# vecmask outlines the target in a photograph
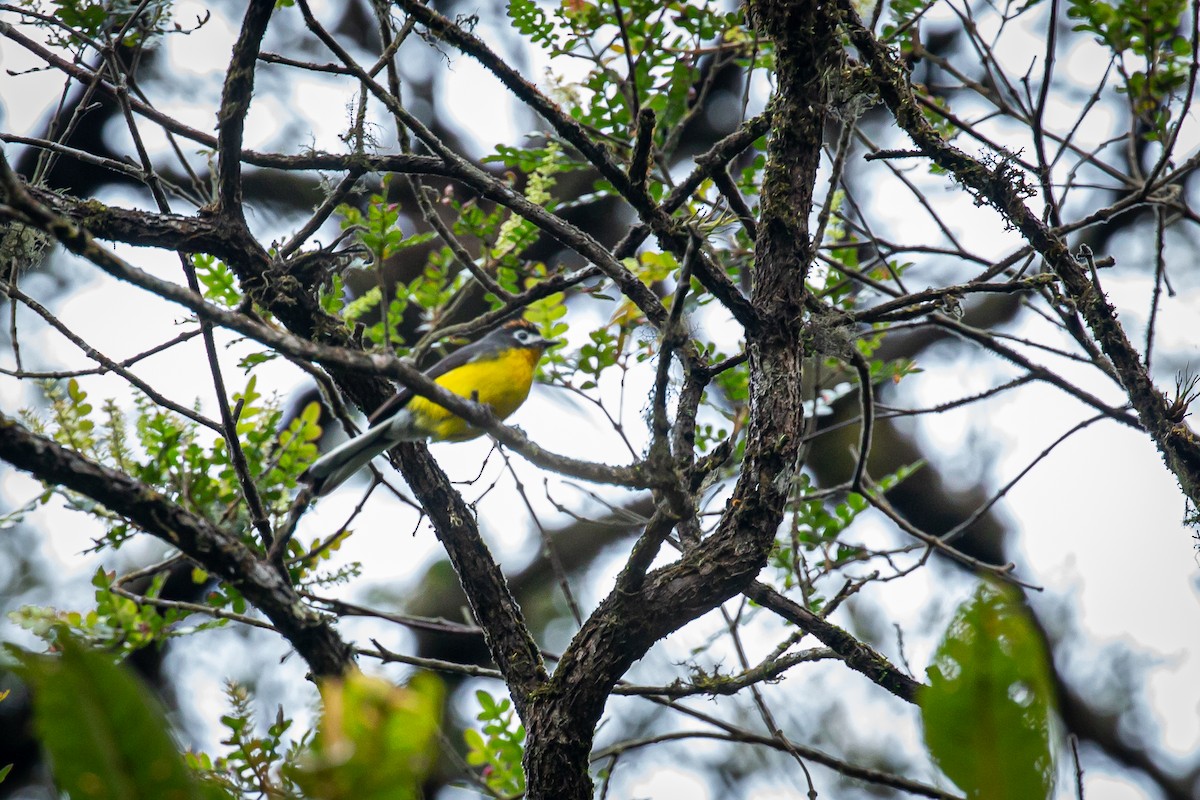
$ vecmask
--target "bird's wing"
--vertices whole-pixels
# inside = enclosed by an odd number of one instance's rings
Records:
[[[485,348],[482,339],[457,350],[436,363],[423,374],[433,380],[477,358]],[[368,418],[369,426],[374,427],[398,412],[412,399],[414,393],[406,387],[401,387],[398,392],[378,407]]]

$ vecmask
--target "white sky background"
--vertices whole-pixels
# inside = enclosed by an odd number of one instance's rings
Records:
[[[1162,752],[1191,762],[1200,748],[1200,572],[1192,532],[1182,526],[1183,498],[1147,436],[1103,421],[1073,436],[1017,485],[1000,506],[1015,531],[1010,540],[1023,577],[1047,588],[1032,601],[1044,608],[1063,608],[1064,627],[1076,631],[1071,670],[1077,676],[1114,650],[1128,650],[1143,662],[1144,690],[1134,701],[1145,705]],[[928,450],[948,465],[971,464],[982,446],[994,455],[988,482],[994,489],[1012,478],[1057,437],[1088,414],[1077,402],[1048,387],[1039,386],[917,423]],[[286,648],[273,636],[224,630],[203,635],[203,646],[180,648],[171,663],[194,696],[186,721],[206,747],[215,748],[222,678],[258,681],[265,697],[288,697],[304,672],[297,659],[275,664]],[[247,146],[297,152],[309,146],[337,151],[353,94],[336,78],[294,80],[297,72],[263,65],[247,129]],[[74,286],[52,309],[99,349],[117,360],[144,348],[150,329],[162,340],[185,315],[82,264],[64,268],[59,260],[55,275],[69,274]],[[353,525],[357,531],[340,556],[367,564],[363,591],[376,587],[398,595],[440,551],[427,526],[412,536],[416,518],[379,493]],[[867,589],[856,600],[860,621],[878,608],[905,630],[905,654],[920,677],[942,627],[970,586],[942,568]],[[161,109],[202,130],[211,130],[221,77],[237,28],[216,14],[199,33],[168,38],[169,69],[183,75],[174,99],[161,81],[152,86]],[[483,153],[500,140],[516,145],[531,124],[475,61],[459,56],[441,77],[445,93],[470,100],[443,105]],[[1167,252],[1178,297],[1162,299],[1156,348],[1158,384],[1169,391],[1175,369],[1200,363],[1200,281],[1192,264],[1171,259],[1195,256],[1195,229],[1183,229],[1190,240],[1169,239]],[[551,390],[539,389],[510,421],[555,451],[598,460],[629,461],[613,435],[598,446],[577,433],[605,429],[582,405],[562,403]],[[925,373],[902,383],[900,404],[927,405],[994,385],[1009,374],[999,362],[960,349],[937,348],[920,358]],[[36,514],[45,550],[62,580],[53,601],[65,607],[87,607],[96,559],[79,557],[95,533],[78,514],[51,507]],[[1119,268],[1148,258],[1148,244],[1116,239],[1118,268],[1102,274],[1103,285],[1135,342],[1143,342],[1151,278],[1148,271]],[[208,413],[214,404],[199,339],[136,370],[183,405],[198,397]],[[480,505],[482,528],[496,555],[513,568],[532,556],[526,512],[509,493],[493,492]],[[4,130],[33,133],[62,88],[53,72],[0,80]],[[655,759],[622,761],[613,786],[615,796],[675,798],[689,773],[665,771]],[[880,714],[896,720],[886,728],[904,751],[920,749],[912,711],[875,697],[864,687],[871,712],[843,720],[862,741],[878,738]],[[25,314],[21,341],[27,361],[56,367],[90,366],[73,347]],[[1138,800],[1156,795],[1085,752],[1088,800]],[[901,229],[907,242],[938,235],[911,202],[868,197],[873,224]],[[298,534],[305,539],[329,533],[345,520],[361,495],[362,483],[353,483],[309,512]],[[1001,228],[987,210],[966,210],[956,231],[978,252],[1003,252],[1015,239],[989,241]],[[434,454],[454,480],[472,478],[490,447],[486,441],[434,446]],[[791,699],[815,686],[861,685],[834,670],[801,668],[773,692],[788,690]],[[1059,55],[1058,72],[1086,83],[1094,80],[1099,48],[1081,45]],[[1029,42],[1010,41],[1011,65],[1020,74],[1040,47],[1046,8],[1023,20]],[[37,483],[0,466],[0,513],[36,495]],[[122,257],[163,277],[179,280],[177,261],[169,254],[119,247]],[[305,381],[281,360],[259,371],[259,386],[287,396]],[[658,648],[636,672],[683,659],[696,639],[681,636]],[[111,396],[127,404],[133,396],[120,378],[89,378],[84,387],[97,399]],[[291,231],[263,209],[247,214],[262,242],[283,238]],[[1119,396],[1093,376],[1046,357],[1041,360],[1113,402]],[[104,560],[108,568],[141,564],[158,546],[141,541]],[[35,403],[25,386],[0,378],[0,404],[7,411]],[[1094,111],[1084,137],[1103,141],[1119,116],[1101,107]],[[878,520],[863,520],[849,534],[857,540],[897,541]],[[0,48],[0,69],[20,72],[36,64],[7,42]],[[504,25],[498,6],[481,7],[477,35],[498,44],[492,25]],[[607,309],[574,309],[571,318],[575,344]],[[961,191],[912,171],[933,198],[963,202]],[[627,422],[640,419],[649,376],[628,390]],[[1046,339],[1046,324],[1025,313],[1009,333]],[[235,358],[248,351],[244,344],[226,351],[227,379],[232,392],[242,385]],[[802,797],[802,783],[763,786],[760,798]],[[463,490],[471,500],[503,470],[494,455],[478,485]],[[375,623],[347,620],[339,626],[348,637],[381,632]],[[577,588],[587,611],[609,584],[595,581]],[[556,498],[587,509],[583,496],[552,478]],[[175,19],[187,25],[204,7],[186,0],[176,5]],[[544,83],[541,53],[523,53],[529,77]],[[1050,105],[1050,125],[1070,125],[1072,105]],[[286,104],[265,87],[294,81],[294,101]],[[700,780],[687,789],[696,800],[721,795]],[[380,638],[384,646],[404,647],[404,636],[388,628]],[[1197,125],[1188,125],[1181,150],[1195,148]],[[139,201],[111,190],[103,201],[128,205]],[[812,722],[803,703],[794,712],[806,731]],[[543,474],[526,469],[525,484],[540,487]],[[697,745],[673,746],[669,754],[705,752]],[[23,286],[34,295],[40,276],[28,275]],[[544,523],[554,524],[545,501],[537,507]],[[317,3],[314,10],[328,21],[332,5]],[[305,723],[302,700],[287,707]],[[390,145],[390,130],[381,118],[381,143]],[[616,561],[593,570],[610,579]],[[846,611],[839,611],[839,624],[854,624]],[[243,659],[243,676],[227,671]],[[761,647],[773,645],[765,624]],[[18,635],[5,621],[4,638]]]

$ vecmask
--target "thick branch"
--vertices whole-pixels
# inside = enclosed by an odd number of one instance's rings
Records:
[[[247,8],[226,74],[218,116],[218,159],[217,202],[221,215],[231,220],[244,220],[242,209],[241,154],[245,119],[248,112],[254,85],[254,72],[260,45],[275,5],[274,0],[252,0]]]
[[[517,710],[524,718],[531,713],[533,693],[547,681],[547,674],[537,645],[501,570],[481,537],[474,513],[430,455],[424,445],[406,444],[398,448],[405,478],[433,525],[459,578],[475,619],[483,631],[488,650],[503,676]]]
[[[757,242],[753,313],[763,323],[746,328],[751,366],[751,410],[742,472],[715,533],[685,552],[678,562],[648,573],[637,592],[613,591],[584,624],[565,652],[548,685],[539,694],[538,714],[524,719],[529,735],[526,762],[530,798],[583,798],[592,792],[584,769],[590,742],[579,733],[592,730],[615,683],[654,643],[747,588],[764,566],[778,529],[797,464],[802,432],[801,364],[803,351],[800,323],[804,310],[805,276],[815,253],[807,228],[826,115],[825,86],[840,57],[830,22],[816,5],[782,2],[757,4],[763,30],[775,40],[778,70],[765,182],[761,234]]]
[[[133,478],[95,463],[43,437],[33,434],[0,412],[0,458],[50,484],[56,484],[93,499],[136,524],[139,528],[171,545],[234,587],[265,615],[303,657],[315,676],[340,676],[353,666],[351,651],[332,628],[331,620],[306,606],[280,572],[267,565],[235,536],[213,526],[209,521],[187,511]]]

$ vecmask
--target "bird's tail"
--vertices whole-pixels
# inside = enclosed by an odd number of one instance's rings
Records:
[[[378,455],[397,443],[390,425],[386,423],[370,428],[360,435],[342,444],[321,457],[310,466],[304,476],[311,484],[314,491],[318,496],[328,494]]]

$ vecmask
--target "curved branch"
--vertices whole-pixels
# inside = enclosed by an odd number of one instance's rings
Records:
[[[51,235],[68,249],[94,263],[110,275],[133,284],[190,310],[207,320],[224,326],[296,359],[317,362],[330,368],[377,377],[383,376],[395,379],[414,392],[435,402],[490,434],[538,466],[589,481],[640,488],[654,486],[666,479],[644,463],[615,467],[554,454],[533,443],[521,431],[501,424],[486,407],[444,389],[411,365],[391,355],[366,353],[319,344],[285,333],[240,314],[207,302],[200,296],[183,287],[158,278],[130,265],[97,243],[86,230],[40,205],[23,189],[0,152],[0,184],[7,193],[9,203],[28,216],[31,222]],[[365,397],[365,407],[374,408],[369,397]]]
[[[140,529],[170,544],[235,588],[270,619],[277,631],[291,643],[317,677],[339,676],[354,667],[350,648],[333,629],[332,619],[309,609],[282,574],[266,564],[237,537],[218,528],[127,475],[92,462],[46,438],[31,433],[15,421],[0,412],[0,458],[50,484],[57,484],[93,499],[136,524]]]

